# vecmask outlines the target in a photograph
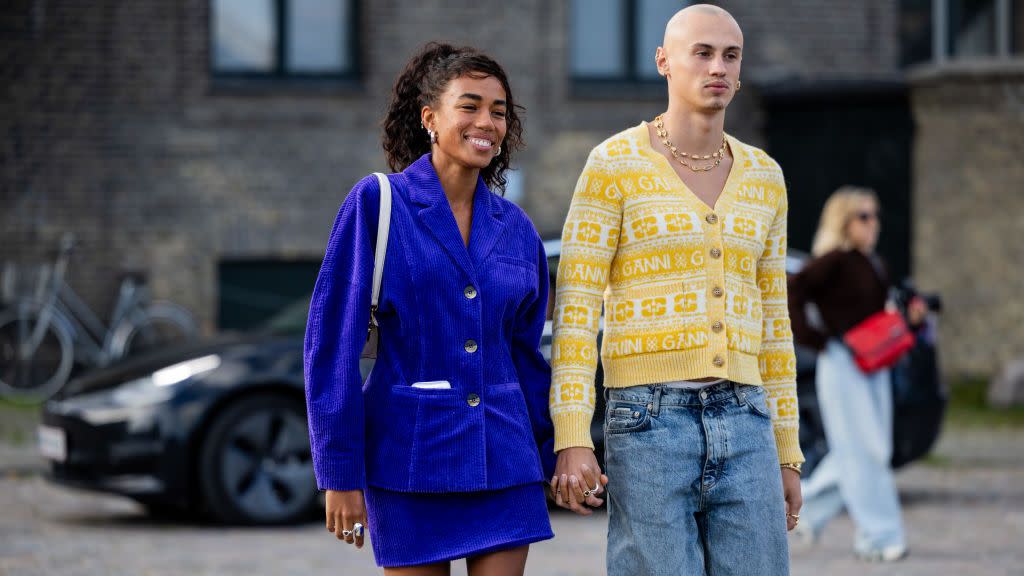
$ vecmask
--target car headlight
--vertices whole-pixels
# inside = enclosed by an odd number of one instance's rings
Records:
[[[217,368],[222,363],[219,355],[209,355],[168,366],[156,371],[150,375],[130,381],[118,387],[113,394],[113,399],[117,404],[125,406],[139,406],[155,404],[168,400],[173,394],[172,387],[181,382]]]

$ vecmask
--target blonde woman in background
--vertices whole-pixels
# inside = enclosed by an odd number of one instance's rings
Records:
[[[814,543],[828,521],[846,507],[856,526],[855,551],[862,559],[893,562],[906,556],[907,549],[898,496],[891,468],[893,404],[889,370],[866,374],[859,369],[841,337],[857,324],[886,307],[890,281],[883,262],[875,252],[880,229],[878,196],[870,189],[845,186],[836,191],[826,202],[812,248],[814,258],[790,281],[790,310],[795,341],[819,351],[816,375],[817,396],[829,448],[829,452],[802,485],[804,504],[797,536]],[[807,302],[817,305],[825,331],[810,326],[804,312]],[[915,299],[909,307],[911,325],[921,324],[927,311],[923,302]]]

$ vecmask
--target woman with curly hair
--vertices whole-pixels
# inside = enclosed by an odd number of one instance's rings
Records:
[[[551,370],[539,351],[548,295],[548,270],[541,240],[526,213],[491,190],[502,189],[512,156],[522,145],[522,127],[505,72],[493,59],[476,50],[431,42],[412,58],[396,81],[384,124],[383,145],[391,169],[386,188],[372,175],[356,183],[337,215],[313,294],[305,341],[305,375],[311,446],[317,483],[326,493],[326,529],[359,548],[368,531],[377,562],[389,574],[449,574],[451,560],[466,558],[469,574],[524,574],[529,544],[553,537],[546,509],[544,472],[554,470],[553,427],[547,410]],[[379,211],[385,193],[393,198],[379,302],[370,312]],[[379,330],[378,360],[364,386],[360,380],[359,361],[371,316]]]

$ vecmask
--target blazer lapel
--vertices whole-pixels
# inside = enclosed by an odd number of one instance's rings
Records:
[[[430,154],[426,154],[404,170],[409,183],[409,194],[411,201],[421,206],[418,215],[430,234],[434,237],[456,264],[471,278],[475,281],[475,269],[464,244],[458,226],[430,160]],[[476,213],[478,198],[474,197],[474,213]],[[471,246],[473,235],[471,230]]]
[[[487,187],[481,176],[478,183],[474,198],[473,217],[469,246],[470,255],[476,269],[481,269],[484,263],[504,233],[505,226],[501,218],[504,210],[500,202]]]

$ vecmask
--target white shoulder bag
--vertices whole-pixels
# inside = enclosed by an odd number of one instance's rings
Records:
[[[378,324],[375,315],[377,311],[390,226],[392,197],[392,190],[387,176],[381,173],[375,173],[379,183],[380,191],[380,202],[372,288],[370,316],[367,339],[361,354],[362,358],[376,359],[377,355],[379,336]]]

